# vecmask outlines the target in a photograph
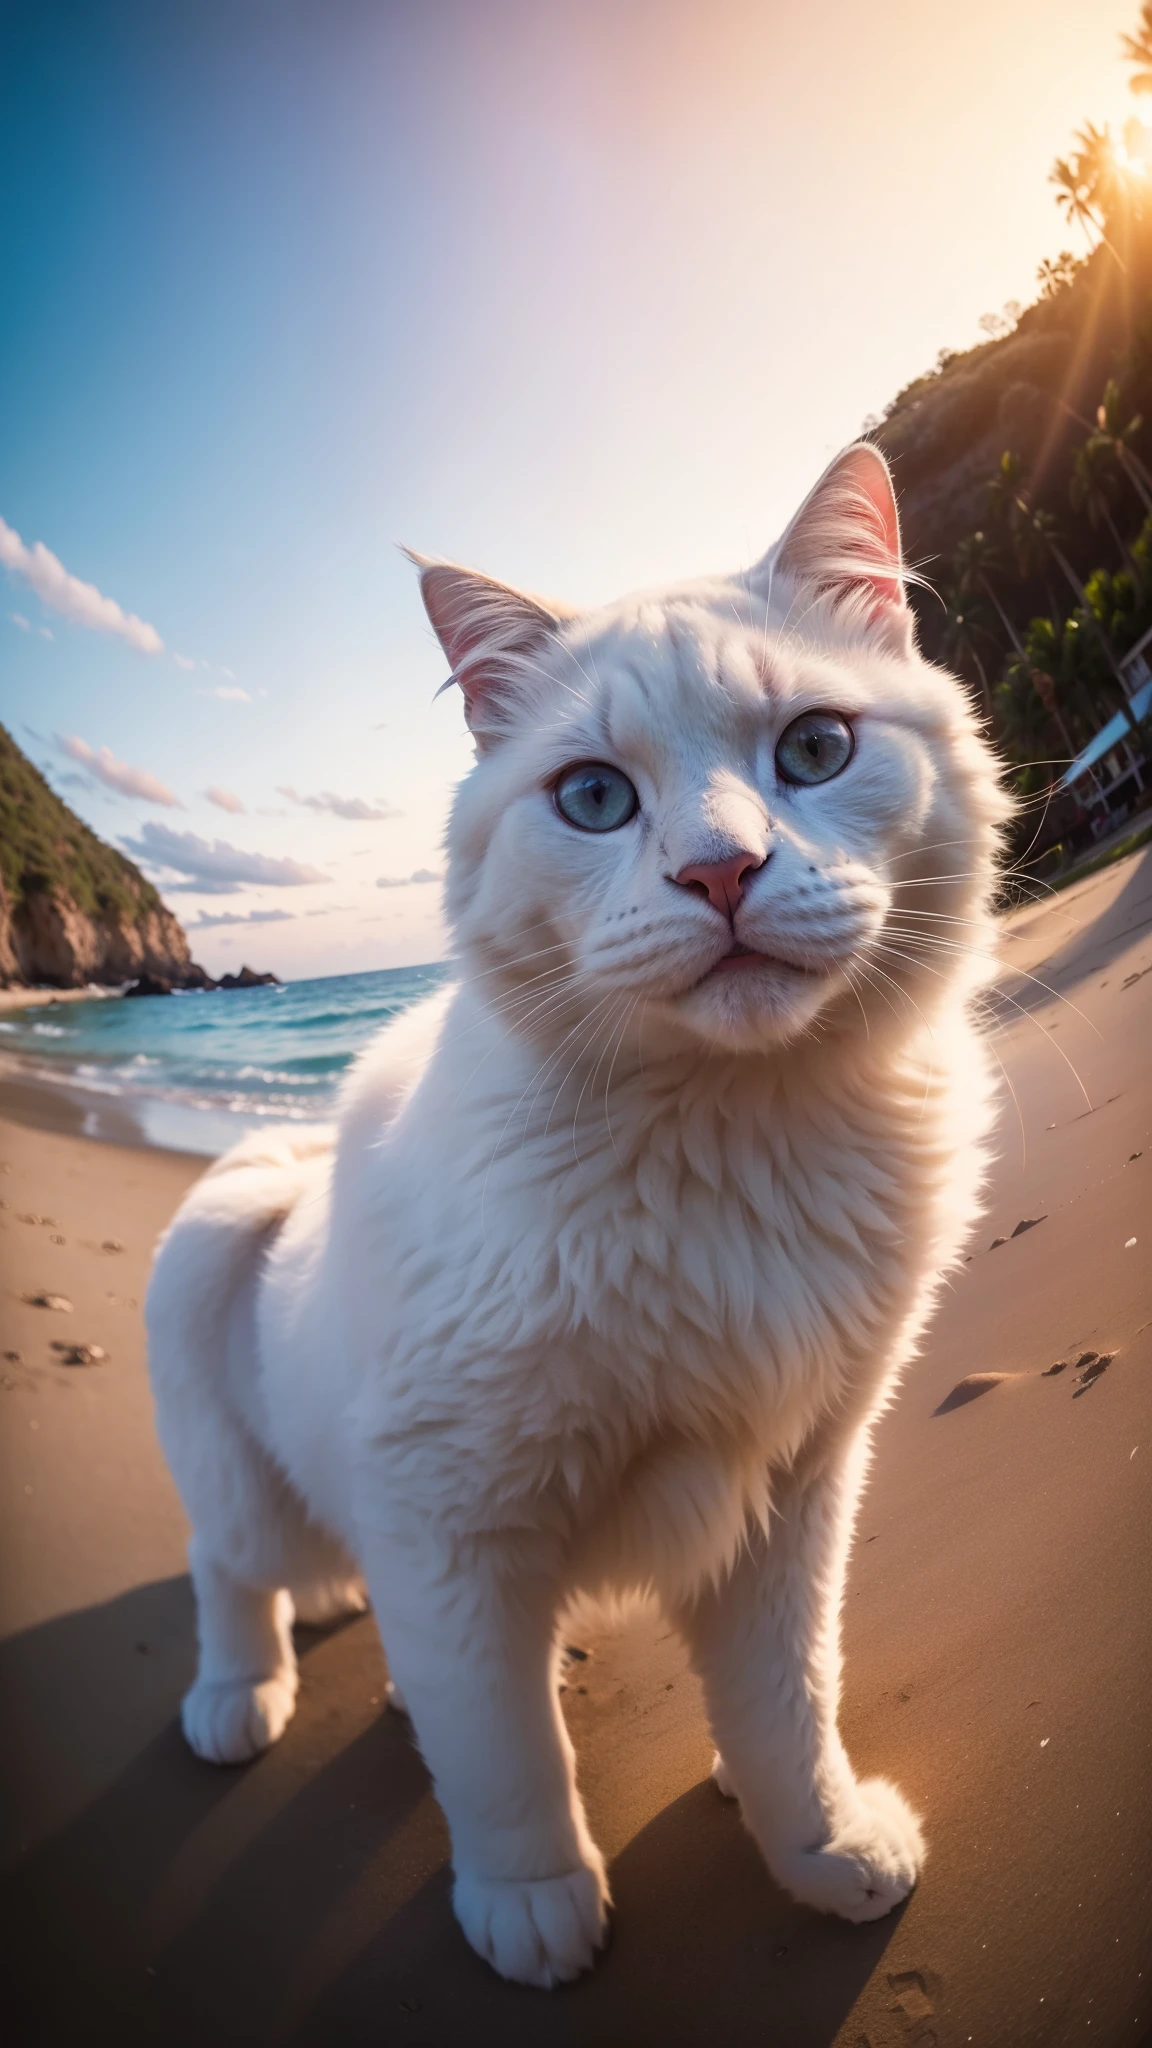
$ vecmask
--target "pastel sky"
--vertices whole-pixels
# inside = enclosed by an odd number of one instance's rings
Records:
[[[1136,0],[644,0],[26,0],[5,10],[0,59],[0,262],[0,654],[5,722],[82,817],[149,867],[213,971],[247,960],[292,977],[438,959],[440,841],[451,792],[471,758],[455,693],[432,701],[444,672],[399,541],[579,602],[756,558],[829,457],[944,347],[972,343],[980,314],[1034,296],[1037,261],[1076,241],[1054,207],[1046,171],[1084,118],[1121,120],[1133,109],[1117,47]]]

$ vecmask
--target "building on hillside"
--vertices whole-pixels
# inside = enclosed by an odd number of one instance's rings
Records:
[[[1073,792],[1092,814],[1092,830],[1097,837],[1113,830],[1135,807],[1141,807],[1152,777],[1148,735],[1143,731],[1134,732],[1128,718],[1118,710],[1074,760],[1062,779],[1061,788]],[[1152,628],[1124,656],[1119,665],[1125,679],[1130,717],[1140,723],[1152,714]]]

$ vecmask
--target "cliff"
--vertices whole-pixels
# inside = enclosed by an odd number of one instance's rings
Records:
[[[100,840],[53,791],[6,731],[0,725],[0,986],[45,985],[66,988],[94,983],[113,985],[147,974],[179,987],[208,986],[208,976],[192,960],[186,935],[155,889],[130,860]]]

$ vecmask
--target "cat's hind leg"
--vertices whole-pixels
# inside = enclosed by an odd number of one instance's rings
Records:
[[[293,1619],[318,1626],[367,1607],[363,1586],[341,1545],[310,1523],[256,1445],[246,1445],[248,1520],[222,1545],[218,1528],[194,1536],[188,1552],[197,1610],[199,1661],[196,1679],[182,1706],[182,1725],[189,1744],[205,1760],[223,1764],[245,1762],[279,1739],[296,1709],[297,1667],[292,1633]]]
[[[186,1199],[157,1255],[146,1305],[158,1434],[194,1530],[189,1556],[197,1606],[200,1655],[197,1677],[183,1707],[184,1734],[197,1754],[216,1763],[241,1763],[278,1739],[293,1714],[298,1680],[291,1631],[294,1601],[309,1619],[329,1619],[359,1603],[353,1561],[338,1541],[310,1519],[304,1502],[267,1446],[266,1395],[261,1383],[256,1303],[268,1244],[302,1193],[322,1185],[323,1146],[299,1144],[289,1132],[246,1141],[208,1171]]]
[[[294,1607],[287,1590],[248,1585],[206,1553],[202,1540],[193,1537],[189,1556],[198,1616],[199,1664],[196,1680],[183,1701],[181,1717],[184,1734],[195,1754],[215,1764],[238,1764],[249,1760],[279,1739],[296,1708],[297,1670],[291,1631]]]

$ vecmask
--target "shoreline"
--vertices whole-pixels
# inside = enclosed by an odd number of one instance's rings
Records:
[[[174,1147],[158,1146],[151,1142],[122,1099],[93,1095],[87,1100],[64,1084],[21,1073],[15,1061],[0,1060],[0,1117],[29,1129],[123,1146],[132,1149],[170,1153],[174,1156],[191,1156]]]
[[[237,1119],[235,1130],[220,1122],[223,1143],[200,1146],[156,1138],[147,1127],[145,1100],[86,1091],[79,1083],[59,1081],[24,1071],[16,1058],[0,1053],[0,1118],[29,1131],[37,1131],[175,1160],[196,1161],[203,1170],[256,1129],[288,1126],[301,1129],[314,1128],[328,1119],[294,1119],[284,1115],[250,1121]],[[227,1113],[204,1111],[205,1120]]]
[[[82,1001],[121,1000],[124,993],[124,986],[105,986],[90,984],[82,988],[20,987],[0,988],[0,1012]]]

